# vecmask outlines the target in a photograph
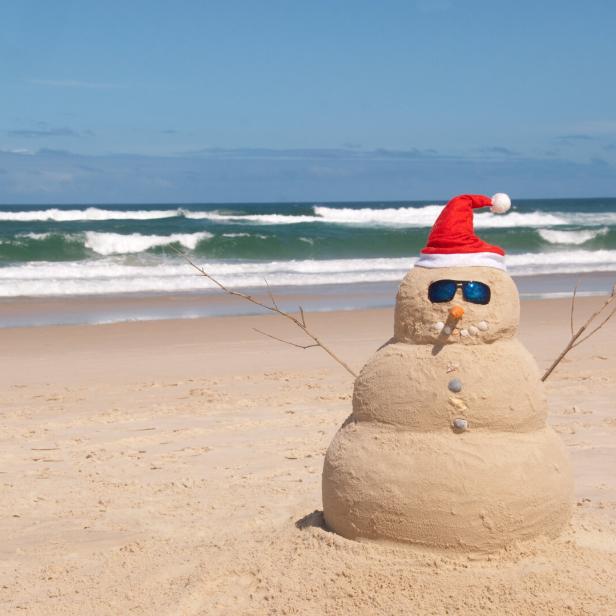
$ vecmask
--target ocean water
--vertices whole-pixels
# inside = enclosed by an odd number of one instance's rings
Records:
[[[308,203],[74,206],[0,206],[0,298],[73,296],[146,293],[167,294],[212,290],[212,285],[193,271],[172,248],[181,249],[225,284],[239,288],[278,287],[304,288],[315,285],[338,285],[399,281],[414,261],[443,205],[441,202]],[[517,278],[542,275],[616,272],[616,199],[518,200],[506,216],[475,210],[475,228],[482,239],[505,248],[508,270]]]

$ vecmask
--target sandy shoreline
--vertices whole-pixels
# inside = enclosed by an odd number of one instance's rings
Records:
[[[248,303],[221,293],[204,281],[203,291],[180,293],[133,293],[94,295],[0,298],[0,329],[4,328],[72,324],[104,324],[136,320],[191,319],[206,317],[249,315],[260,314],[261,310]],[[399,280],[378,282],[272,287],[277,300],[283,310],[294,311],[300,305],[310,312],[362,310],[393,307]],[[577,283],[580,295],[593,295],[609,293],[616,278],[616,272],[593,272],[582,274],[556,274],[513,277],[523,299],[536,299],[569,297]],[[269,304],[269,297],[264,287],[241,289]]]
[[[2,396],[2,544],[0,548],[0,611],[4,614],[462,614],[616,614],[613,574],[616,569],[616,412],[616,322],[612,321],[597,336],[574,351],[547,382],[551,423],[566,442],[574,467],[577,503],[571,525],[556,542],[537,541],[488,558],[430,554],[411,548],[353,543],[323,530],[314,511],[320,509],[320,473],[325,448],[349,411],[353,379],[319,350],[298,350],[259,336],[254,327],[298,341],[302,340],[288,324],[267,315],[98,325],[3,329],[1,385]],[[309,323],[357,370],[392,333],[392,311],[387,309],[309,314]],[[569,308],[566,300],[523,301],[520,336],[544,370],[569,338]],[[578,301],[578,322],[599,302],[595,297]]]

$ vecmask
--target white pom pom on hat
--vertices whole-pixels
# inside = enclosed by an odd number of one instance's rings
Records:
[[[511,199],[507,194],[503,193],[497,193],[492,196],[491,200],[492,204],[490,208],[491,212],[497,214],[501,214],[505,213],[510,209],[511,205]]]

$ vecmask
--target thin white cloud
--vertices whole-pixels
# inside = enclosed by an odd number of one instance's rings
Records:
[[[92,132],[90,131],[79,132],[67,127],[61,127],[57,128],[35,129],[13,129],[4,131],[7,136],[14,138],[30,138],[53,137],[71,137],[92,136]]]
[[[38,152],[34,152],[36,151],[25,148],[4,149],[0,148],[0,152],[5,153],[12,154],[27,155],[31,156],[36,154]]]
[[[589,121],[578,124],[573,127],[572,133],[575,134],[581,133],[597,137],[614,135],[616,132],[616,120],[598,120],[596,121]]]
[[[430,199],[455,193],[462,186],[483,186],[487,192],[504,186],[520,197],[594,197],[616,194],[616,166],[602,159],[577,161],[555,156],[509,156],[475,151],[465,156],[438,154],[431,156],[417,156],[414,150],[393,151],[389,150],[367,150],[365,156],[340,156],[336,148],[328,156],[304,155],[301,149],[298,156],[262,156],[229,156],[226,150],[216,155],[155,156],[119,154],[91,156],[45,149],[29,156],[0,151],[0,202],[72,203],[77,202],[190,202],[319,201]]]
[[[324,148],[231,148],[210,147],[197,150],[176,153],[182,157],[186,156],[190,157],[226,159],[293,159],[302,160],[325,159],[329,160],[344,159],[348,160],[363,159],[369,160],[394,159],[407,159],[434,158],[438,156],[438,152],[432,149],[425,149],[411,148],[404,150],[397,150],[382,148],[372,149]]]
[[[36,79],[32,79],[27,82],[34,85],[48,86],[49,87],[72,88],[104,89],[120,88],[124,86],[118,84],[101,82],[94,82],[75,80],[56,80]]]

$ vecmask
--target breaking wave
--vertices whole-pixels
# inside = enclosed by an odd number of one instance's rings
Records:
[[[0,268],[0,297],[38,296],[89,295],[134,292],[160,292],[167,293],[202,290],[214,287],[205,279],[195,275],[191,267],[179,260],[155,265],[127,264],[119,257],[108,256],[97,260],[74,262],[39,262]],[[238,288],[263,287],[268,283],[273,286],[298,286],[359,283],[400,280],[416,259],[400,258],[349,259],[273,261],[268,263],[249,261],[225,262],[200,262],[206,270],[229,286]],[[529,253],[506,256],[507,266],[512,275],[525,276],[529,275],[610,271],[616,270],[616,250],[575,250],[541,254]]]
[[[163,210],[112,210],[89,207],[90,208],[72,210],[56,208],[52,208],[44,210],[10,211],[0,211],[0,221],[26,222],[41,221],[55,221],[59,222],[80,221],[132,220],[150,220],[175,217],[181,215],[179,209]]]
[[[211,210],[193,210],[186,208],[151,210],[120,210],[91,207],[83,209],[67,209],[53,208],[42,210],[12,211],[0,211],[0,221],[19,222],[53,221],[58,222],[124,220],[150,220],[178,218],[236,224],[249,223],[264,225],[288,225],[308,223],[318,223],[361,226],[366,225],[400,227],[431,227],[442,209],[442,205],[432,205],[409,207],[360,208],[336,207],[316,205],[306,209],[307,213],[258,213]],[[567,225],[616,225],[616,212],[546,212],[536,211],[524,212],[512,211],[505,215],[494,215],[489,212],[475,211],[475,227],[480,228],[547,227]]]
[[[442,205],[429,205],[421,207],[372,208],[347,208],[320,206],[313,206],[313,215],[299,214],[260,214],[226,213],[217,211],[205,212],[196,212],[184,211],[183,215],[188,218],[233,223],[253,223],[267,225],[283,225],[307,223],[320,223],[354,225],[362,226],[367,225],[401,227],[431,227],[442,210]],[[594,214],[529,212],[523,213],[514,211],[504,215],[495,215],[488,212],[476,212],[474,218],[475,228],[492,228],[539,227],[569,225],[579,222],[586,224],[616,224],[616,213]]]
[[[166,246],[177,243],[193,251],[199,242],[214,236],[208,232],[200,232],[189,234],[173,234],[165,236],[159,235],[142,235],[138,233],[126,234],[85,232],[85,247],[101,255],[140,253],[155,247]]]
[[[581,230],[569,231],[545,229],[538,230],[538,232],[542,239],[552,244],[557,244],[580,245],[599,237],[605,236],[610,230],[606,227],[594,230]]]

